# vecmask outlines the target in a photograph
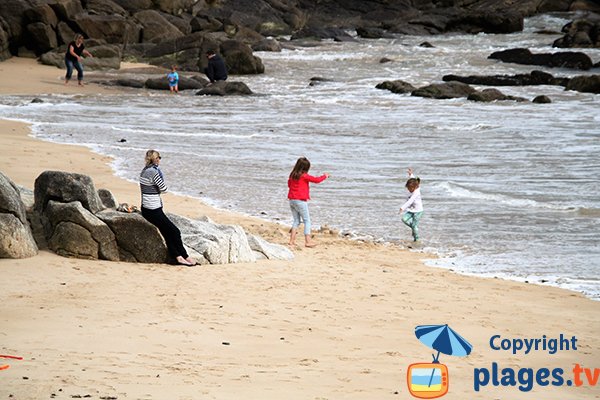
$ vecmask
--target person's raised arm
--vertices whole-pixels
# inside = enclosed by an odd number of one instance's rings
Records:
[[[304,178],[308,181],[312,183],[319,183],[323,181],[329,177],[330,175],[329,173],[325,173],[322,175],[317,177],[307,174],[304,175]]]
[[[83,52],[83,54],[87,57],[93,58],[93,55],[88,51],[84,49]]]

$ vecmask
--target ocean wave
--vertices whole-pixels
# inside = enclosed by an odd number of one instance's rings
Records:
[[[448,182],[444,182],[439,184],[433,184],[448,193],[451,197],[464,198],[468,198],[480,200],[484,200],[516,207],[524,207],[555,210],[560,211],[578,212],[580,213],[584,212],[591,213],[583,215],[592,215],[596,212],[600,214],[600,210],[593,208],[587,208],[579,206],[567,206],[542,202],[531,199],[520,198],[496,193],[488,193],[468,188],[455,183]]]
[[[247,135],[232,134],[224,132],[217,133],[213,132],[185,132],[169,131],[167,135],[177,137],[203,137],[226,138],[242,139],[265,138],[271,136],[260,133],[254,133]],[[111,126],[112,130],[120,132],[148,135],[156,135],[163,136],[166,132],[162,130],[153,130],[133,128],[127,128]]]

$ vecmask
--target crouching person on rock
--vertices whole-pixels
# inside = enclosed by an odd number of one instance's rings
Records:
[[[141,211],[143,217],[158,228],[162,235],[166,243],[169,253],[180,265],[191,266],[196,265],[196,261],[189,256],[183,244],[180,231],[164,213],[162,201],[160,194],[167,191],[167,187],[164,180],[162,172],[159,167],[161,157],[158,151],[152,150],[147,150],[145,158],[145,166],[140,175],[140,184],[142,204]]]

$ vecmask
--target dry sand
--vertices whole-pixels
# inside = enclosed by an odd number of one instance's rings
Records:
[[[450,390],[446,399],[600,399],[600,387],[536,387],[527,394],[514,387],[486,386],[479,393],[473,390],[474,369],[499,364],[500,368],[564,368],[566,381],[574,364],[600,368],[599,316],[600,304],[566,290],[508,281],[464,276],[422,265],[424,255],[389,246],[352,242],[332,235],[316,234],[319,246],[313,249],[297,248],[294,261],[264,261],[246,264],[215,265],[192,268],[63,258],[46,251],[26,260],[0,259],[0,353],[22,356],[24,361],[0,360],[11,367],[0,371],[0,399],[68,399],[89,395],[94,399],[410,399],[405,378],[409,364],[430,361],[432,351],[415,339],[414,327],[423,324],[449,324],[474,345],[472,355],[462,358],[442,355],[440,359],[450,368]],[[82,147],[54,144],[31,138],[27,124],[0,120],[0,170],[16,183],[31,188],[40,172],[51,169],[89,174],[98,187],[110,189],[120,202],[139,203],[138,185],[115,177],[107,159]],[[93,93],[104,89],[92,84],[82,89],[61,85],[61,70],[37,65],[33,60],[11,59],[0,64],[0,94]],[[192,198],[165,195],[165,210],[192,217],[206,215],[221,223],[238,223],[274,242],[287,243],[286,228],[267,222],[211,208]],[[578,338],[578,349],[551,354],[537,350],[527,355],[489,349],[489,337],[528,338],[557,337],[561,334]],[[15,86],[15,76],[28,76]]]

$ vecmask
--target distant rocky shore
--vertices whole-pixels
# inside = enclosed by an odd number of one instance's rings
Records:
[[[383,1],[373,0],[324,1],[300,0],[0,0],[0,60],[15,56],[38,57],[44,63],[62,67],[65,48],[76,32],[85,34],[87,47],[95,57],[85,61],[88,69],[117,69],[121,60],[146,62],[154,65],[167,66],[174,63],[187,71],[203,71],[207,63],[204,53],[209,49],[216,49],[224,58],[231,74],[257,74],[265,72],[261,61],[252,51],[279,51],[291,41],[330,39],[341,41],[355,40],[346,32],[353,31],[364,38],[380,38],[395,34],[439,34],[448,32],[489,33],[508,33],[523,30],[523,18],[539,13],[577,10],[600,13],[600,4],[593,0],[522,0],[518,2],[502,0],[492,2],[484,0],[424,0],[420,1],[398,0]],[[598,19],[591,14],[564,27],[565,36],[554,44],[559,47],[600,47]]]

